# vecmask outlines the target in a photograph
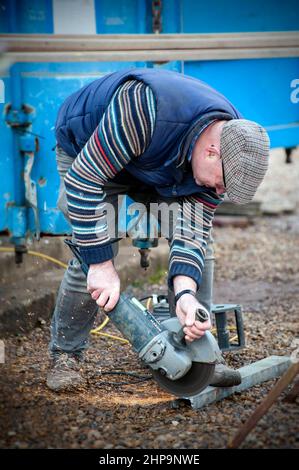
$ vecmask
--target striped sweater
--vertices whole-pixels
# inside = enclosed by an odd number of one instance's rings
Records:
[[[155,99],[151,89],[142,82],[131,80],[126,82],[116,90],[98,126],[75,160],[65,179],[66,192],[69,214],[74,234],[83,259],[88,264],[100,263],[113,258],[113,254],[108,232],[105,210],[105,183],[112,180],[132,159],[137,158],[144,152],[150,143],[155,124]],[[169,285],[172,286],[173,277],[180,274],[193,278],[199,286],[201,280],[204,262],[206,244],[211,226],[215,208],[222,199],[210,190],[197,196],[192,196],[181,198],[177,220],[177,224],[171,244],[169,266]],[[193,218],[188,217],[192,213]]]

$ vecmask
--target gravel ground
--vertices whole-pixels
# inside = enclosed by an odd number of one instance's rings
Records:
[[[269,168],[264,179],[255,196],[255,200],[261,202],[261,208],[264,213],[269,214],[276,214],[291,211],[298,207],[299,201],[298,180],[299,182],[299,146],[291,152],[291,164],[285,164],[286,155],[284,149],[279,148],[271,150],[270,155]]]
[[[273,386],[275,381],[268,382],[199,410],[193,410],[187,402],[174,400],[174,397],[160,390],[152,380],[128,385],[111,384],[111,382],[132,381],[128,377],[103,375],[109,371],[135,371],[143,375],[148,373],[137,360],[128,345],[97,336],[92,336],[85,369],[86,385],[74,393],[53,393],[45,387],[45,378],[48,365],[47,344],[49,337],[49,324],[44,323],[27,335],[12,337],[6,340],[6,364],[1,366],[1,382],[2,393],[0,411],[1,417],[0,448],[167,448],[223,448]],[[293,351],[292,340],[298,333],[299,275],[299,229],[298,214],[275,217],[262,217],[245,229],[225,227],[215,229],[216,263],[215,302],[234,302],[243,304],[247,346],[243,351],[225,354],[228,363],[236,368],[273,354],[288,355]],[[245,441],[243,448],[299,448],[299,416],[298,401],[291,404],[283,400],[283,394]],[[162,271],[147,285],[140,285],[137,281],[131,290],[137,297],[153,291],[165,291],[165,277]],[[104,331],[116,333],[112,326],[108,325]]]

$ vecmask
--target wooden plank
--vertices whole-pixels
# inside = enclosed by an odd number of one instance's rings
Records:
[[[295,48],[243,49],[228,50],[222,49],[183,50],[177,51],[172,50],[158,51],[96,51],[46,52],[24,52],[26,53],[11,52],[5,53],[8,59],[15,62],[103,62],[110,61],[115,62],[142,61],[165,62],[180,60],[185,61],[196,61],[238,59],[259,58],[290,57],[299,57],[299,47],[293,47]]]
[[[248,389],[265,381],[271,380],[282,375],[288,368],[290,364],[290,358],[283,356],[271,356],[239,369],[242,377],[242,383],[235,387],[226,388],[208,387],[199,394],[193,397],[189,398],[191,405],[194,409],[198,409],[217,401],[221,400],[237,392],[240,392]]]
[[[237,433],[230,443],[229,442],[228,448],[238,448],[245,439],[250,432],[254,429],[258,422],[266,413],[278,398],[280,395],[294,379],[299,372],[299,363],[293,363],[275,385],[268,395],[256,409],[254,412]]]

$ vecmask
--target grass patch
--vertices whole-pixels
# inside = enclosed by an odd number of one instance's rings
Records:
[[[144,285],[147,280],[145,279],[138,279],[133,281],[132,281],[131,285],[136,288],[140,288],[144,286]]]
[[[159,284],[165,281],[167,273],[165,269],[165,267],[158,267],[154,273],[150,276],[149,275],[148,282],[151,284]]]
[[[147,277],[146,275],[138,278],[131,282],[131,286],[137,288],[141,288],[145,286],[143,285],[150,284],[158,284],[165,283],[166,281],[167,271],[165,267],[159,266],[158,266],[154,272],[150,275]]]

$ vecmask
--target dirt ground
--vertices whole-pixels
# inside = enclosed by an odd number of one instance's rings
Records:
[[[142,375],[148,375],[148,370],[144,369],[128,345],[99,336],[92,336],[85,369],[86,385],[74,393],[53,393],[46,388],[45,381],[48,364],[47,347],[49,336],[49,324],[45,322],[28,334],[11,337],[6,340],[6,363],[1,365],[0,448],[96,448],[100,449],[123,448],[181,448],[189,449],[226,447],[228,441],[274,385],[275,381],[268,382],[199,410],[193,410],[187,402],[178,400],[159,389],[152,380],[135,383],[135,378],[102,374],[111,371],[134,371]],[[271,355],[289,355],[294,348],[292,341],[298,334],[299,276],[299,227],[298,214],[258,218],[248,228],[219,227],[215,228],[216,265],[215,302],[233,302],[243,304],[247,346],[244,350],[225,354],[228,363],[236,368]],[[283,394],[246,440],[242,447],[253,448],[299,448],[299,413],[298,402],[286,403]],[[135,284],[130,291],[137,296],[142,296],[146,293],[165,291],[165,272],[159,272],[148,285]],[[109,323],[104,332],[118,334]],[[133,383],[120,385],[124,381]]]

